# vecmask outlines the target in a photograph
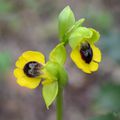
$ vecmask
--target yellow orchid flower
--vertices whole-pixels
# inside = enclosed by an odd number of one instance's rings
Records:
[[[91,73],[98,70],[98,66],[100,65],[98,65],[101,60],[101,53],[99,49],[100,48],[98,48],[92,43],[90,43],[86,41],[87,42],[84,42],[79,45],[74,49],[72,51],[70,57],[71,55],[71,58],[78,68],[82,70],[83,72],[91,74],[89,73]]]
[[[14,70],[14,74],[17,79],[17,83],[21,86],[26,87],[32,89],[36,88],[40,83],[42,78],[41,76],[43,75],[43,71],[42,70],[45,63],[45,59],[43,54],[39,52],[35,51],[27,51],[23,53],[19,58],[16,63],[16,68]]]

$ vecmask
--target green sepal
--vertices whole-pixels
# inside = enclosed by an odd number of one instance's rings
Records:
[[[75,19],[74,14],[69,6],[68,6],[66,7],[65,7],[59,15],[58,20],[59,35],[60,41],[64,42],[65,41],[64,38],[65,33],[68,31],[75,22]]]
[[[50,108],[48,107],[52,104],[56,97],[58,93],[58,81],[55,81],[50,84],[47,84],[43,86],[42,90],[42,94],[46,105],[48,110]]]
[[[69,39],[69,43],[72,49],[76,48],[80,43],[90,39],[92,37],[93,33],[91,30],[85,27],[80,27],[77,29],[70,35]]]
[[[100,36],[99,32],[92,28],[88,28],[93,32],[92,38],[91,36],[90,42],[93,43],[97,42],[100,38]]]
[[[65,63],[67,54],[66,55],[66,50],[63,43],[61,43],[57,45],[51,52],[49,57],[50,61],[56,62],[62,65]]]

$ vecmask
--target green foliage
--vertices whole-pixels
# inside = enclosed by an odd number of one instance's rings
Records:
[[[13,8],[13,6],[11,2],[8,2],[4,0],[0,0],[0,13],[6,13],[10,12]]]
[[[86,19],[87,17],[87,22],[85,23],[90,24],[92,24],[90,25],[94,27],[93,28],[97,29],[97,30],[101,32],[99,33],[105,34],[109,33],[109,32],[113,27],[113,23],[114,19],[111,13],[109,12],[111,11],[108,11],[105,9],[100,10],[102,9],[95,9],[91,8],[93,9],[87,8],[89,9],[84,10],[83,15]]]
[[[64,64],[66,60],[66,55],[67,57],[66,52],[66,50],[63,44],[64,43],[61,43],[57,45],[51,52],[49,58],[51,61],[56,62],[62,65]]]
[[[105,52],[103,54],[107,55],[107,57],[111,58],[119,63],[120,63],[120,53],[119,55],[120,45],[119,47],[120,43],[120,39],[119,41],[120,35],[120,31],[115,30],[111,30],[111,32],[109,32],[109,34],[102,36],[104,35],[101,36],[100,47],[103,49],[101,50]]]
[[[58,92],[58,82],[56,81],[54,82],[53,82],[50,84],[44,85],[42,89],[42,92],[44,100],[46,104],[47,108],[49,108],[49,107],[52,103],[56,97]]]
[[[40,5],[40,3],[39,5],[37,0],[25,0],[24,2],[27,8],[28,7],[31,9],[33,9],[31,10],[37,13],[39,9],[38,9]]]
[[[64,8],[60,14],[58,19],[58,23],[59,33],[60,41],[61,41],[65,42],[64,38],[65,34],[72,26],[75,22],[75,18],[73,13],[69,6],[68,6]]]
[[[4,53],[0,53],[0,74],[2,74],[6,72],[9,68],[11,63],[10,54],[6,52],[2,52]]]
[[[90,19],[92,20],[92,24],[94,24],[95,28],[99,29],[103,34],[107,33],[109,31],[109,29],[111,29],[112,26],[112,21],[113,21],[113,19],[112,16],[110,15],[110,13],[104,11],[101,11],[100,13],[96,13],[96,15],[93,18]],[[91,17],[92,17],[92,16]],[[93,22],[94,22],[94,23]]]
[[[111,113],[110,113],[106,115],[102,115],[100,116],[94,117],[88,120],[119,120],[120,118],[119,118],[113,114]]]
[[[99,93],[97,95],[99,96],[96,96],[95,104],[94,108],[96,112],[105,113],[111,112],[114,111],[120,111],[120,85],[118,85],[111,83],[107,83],[106,85],[102,86],[102,87]]]

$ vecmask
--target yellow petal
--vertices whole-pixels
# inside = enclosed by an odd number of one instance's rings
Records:
[[[45,63],[45,59],[43,54],[39,52],[35,51],[27,51],[22,54],[22,55],[26,60],[31,61],[35,61],[41,63]]]
[[[51,84],[54,80],[52,79],[47,79],[43,81],[42,84],[43,85]]]
[[[98,69],[98,63],[96,63],[92,61],[89,65],[90,70],[93,71],[97,71]]]
[[[91,72],[88,66],[83,66],[82,71],[86,73],[90,74]]]
[[[41,79],[39,78],[40,79],[36,78],[30,78],[26,77],[22,77],[17,79],[17,83],[21,86],[23,86],[27,88],[34,89],[39,86]]]
[[[14,70],[14,75],[16,78],[20,78],[25,76],[25,75],[22,69],[17,68],[15,69]]]
[[[93,60],[97,61],[95,62],[100,62],[101,60],[101,52],[99,48],[98,48],[93,44],[91,44],[91,47],[93,51]]]
[[[89,64],[85,63],[82,59],[79,51],[79,47],[76,47],[73,51],[72,49],[71,56],[70,54],[71,58],[78,68],[85,72],[86,73],[91,73],[91,72],[89,68]]]
[[[25,65],[28,61],[24,58],[21,56],[20,56],[16,63],[16,67],[23,69]]]

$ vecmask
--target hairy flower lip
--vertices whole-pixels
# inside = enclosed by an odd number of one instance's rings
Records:
[[[27,63],[26,63],[23,69],[24,73],[29,77],[33,78],[38,77],[41,73],[41,71],[40,71],[42,67],[42,64],[35,61],[31,61]]]
[[[89,43],[87,42],[85,42],[81,44],[80,50],[80,54],[82,58],[85,62],[89,64],[92,60],[93,55],[93,51]]]

